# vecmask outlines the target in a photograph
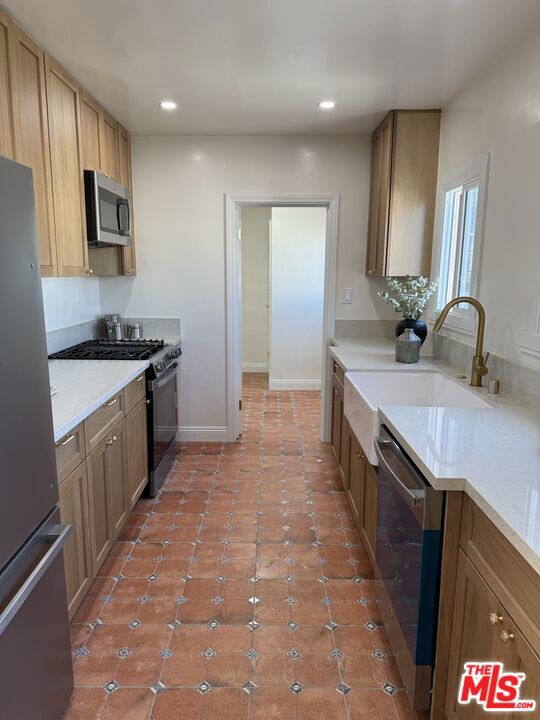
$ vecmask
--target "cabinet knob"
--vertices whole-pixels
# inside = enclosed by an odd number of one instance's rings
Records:
[[[497,613],[496,612],[492,612],[489,617],[490,623],[493,625],[499,624],[503,621],[503,617]]]
[[[87,274],[89,275],[93,275],[93,269],[90,268],[86,270]]]
[[[117,438],[117,436],[113,436],[112,438],[112,442],[116,442]]]
[[[129,269],[128,268],[125,272],[126,276],[127,275],[131,274],[132,271]]]
[[[503,630],[502,632],[501,630],[500,638],[503,643],[507,643],[513,641],[514,639],[514,634],[510,633],[505,630]]]
[[[369,271],[368,269],[368,275],[372,275],[374,271],[370,269]]]

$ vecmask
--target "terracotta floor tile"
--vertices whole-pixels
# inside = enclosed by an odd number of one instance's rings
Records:
[[[399,687],[400,679],[383,627],[371,631],[362,626],[369,620],[381,621],[371,566],[342,488],[331,448],[319,441],[319,393],[267,391],[267,376],[254,374],[244,376],[244,434],[236,443],[177,443],[175,463],[157,499],[140,499],[78,611],[71,627],[76,689],[65,720],[164,720],[228,720],[318,720],[414,720],[402,691],[392,698],[379,689],[386,680]],[[111,679],[119,683],[119,689],[109,695],[102,689]],[[335,688],[341,678],[351,689],[344,698]],[[288,687],[295,680],[304,686],[297,696]],[[165,688],[156,693],[149,687],[159,679]],[[250,694],[243,687],[249,681],[257,686]],[[88,624],[99,618],[103,624],[94,629]],[[331,619],[339,625],[332,631],[326,627]]]
[[[297,699],[297,713],[298,720],[347,720],[347,715],[343,696],[334,689],[305,688],[299,695]],[[382,716],[380,720],[386,720]]]
[[[270,688],[264,687],[258,689],[250,699],[249,720],[296,720],[297,716],[297,700],[287,688]]]
[[[101,688],[81,687],[77,687],[70,698],[70,702],[64,715],[64,720],[90,720],[93,718],[98,718],[101,710],[107,698],[105,691]]]
[[[199,720],[201,717],[203,696],[193,689],[166,689],[157,695],[149,720]]]
[[[120,688],[109,696],[101,716],[99,720],[147,720],[155,698],[154,693],[148,688]]]

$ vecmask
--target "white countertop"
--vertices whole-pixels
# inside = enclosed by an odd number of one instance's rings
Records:
[[[415,407],[386,405],[379,408],[379,416],[434,488],[442,490],[462,490],[468,494],[535,570],[540,573],[540,413],[506,395],[492,396],[483,388],[477,391],[492,407],[488,408]],[[416,365],[400,365],[394,362],[394,342],[378,338],[367,338],[359,341],[336,339],[337,346],[330,348],[332,354],[345,370],[437,370],[455,378],[457,371],[426,356]]]
[[[65,435],[148,367],[149,361],[71,360],[51,360],[49,364],[50,384],[56,388],[57,392],[51,399],[55,442]]]

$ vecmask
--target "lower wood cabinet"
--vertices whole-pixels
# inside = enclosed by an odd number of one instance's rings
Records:
[[[126,418],[127,466],[127,488],[128,512],[132,509],[148,481],[148,459],[147,436],[147,412],[146,400],[142,399],[128,414]]]
[[[375,551],[377,520],[377,483],[378,479],[376,471],[364,454],[364,489],[362,511],[360,522],[360,528],[363,539],[373,565],[375,561]]]
[[[449,664],[449,678],[445,709],[448,720],[474,720],[486,717],[483,707],[475,703],[461,705],[456,701],[464,663],[470,661],[503,662],[506,671],[523,672],[527,675],[520,694],[522,699],[540,699],[540,660],[504,607],[462,550],[459,550],[459,557]],[[504,713],[508,717],[518,717],[524,713]]]
[[[358,525],[363,514],[363,506],[365,475],[364,456],[362,449],[358,441],[352,432],[350,434],[348,448],[348,474],[347,493],[353,514]]]
[[[87,591],[93,578],[88,500],[88,489],[86,463],[82,463],[59,485],[59,506],[62,523],[71,524],[72,532],[63,550],[65,570],[69,620],[71,619]]]
[[[124,419],[115,429],[109,438],[105,441],[108,445],[108,479],[111,507],[112,537],[116,538],[123,526],[131,509],[128,505],[128,481],[126,420]]]

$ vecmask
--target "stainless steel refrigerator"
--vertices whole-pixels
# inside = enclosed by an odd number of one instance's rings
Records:
[[[73,687],[73,681],[62,549],[71,528],[60,524],[51,404],[32,174],[30,169],[0,156],[0,718],[28,720],[57,720],[61,718]]]

